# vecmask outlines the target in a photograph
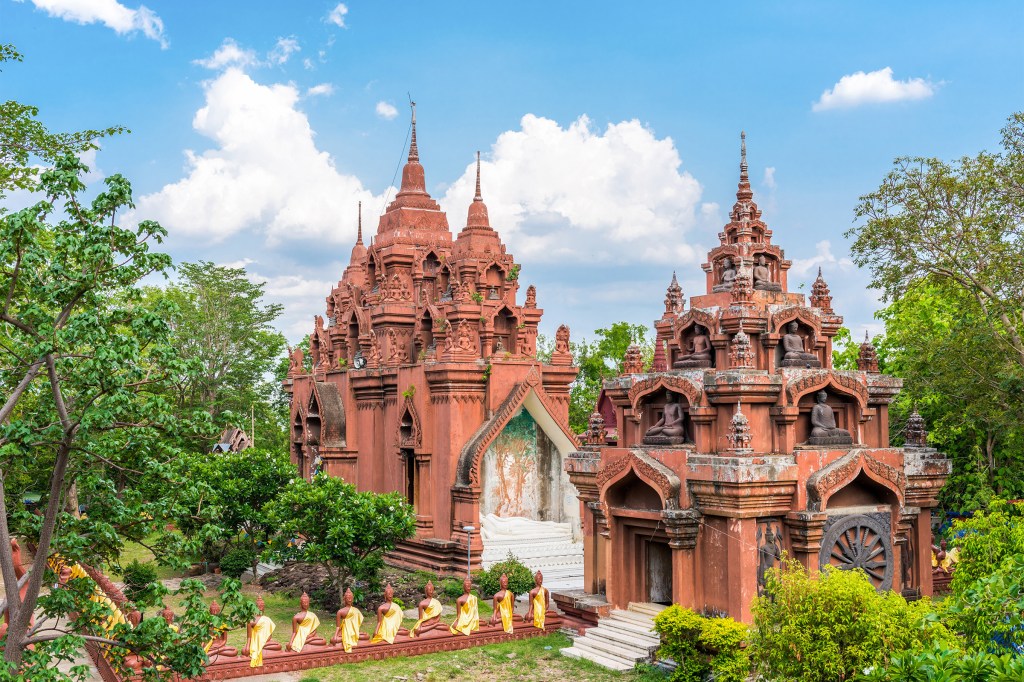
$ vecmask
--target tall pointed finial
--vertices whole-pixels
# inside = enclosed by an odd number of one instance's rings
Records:
[[[747,181],[748,177],[748,167],[746,154],[745,131],[741,131],[741,162],[740,166],[741,176],[741,182]]]
[[[477,151],[476,168],[476,190],[475,194],[474,201],[482,201],[481,188],[481,172],[480,153],[481,152]]]
[[[358,216],[357,239],[357,244],[362,244],[362,229],[361,210],[361,206],[362,202],[360,200],[358,203]]]
[[[415,110],[416,104],[410,97],[411,117],[411,140],[409,152],[409,161],[411,162],[419,160],[416,134],[416,115]]]

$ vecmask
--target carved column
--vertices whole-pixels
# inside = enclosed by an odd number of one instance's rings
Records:
[[[917,553],[923,551],[920,547],[915,547],[913,535],[914,525],[921,510],[914,507],[908,507],[903,509],[899,515],[895,544],[895,554],[898,561],[894,574],[899,580],[902,595],[907,598],[915,598],[920,596],[919,582],[917,578],[917,568],[915,564],[915,557]]]
[[[564,468],[569,475],[570,482],[576,487],[580,503],[584,551],[584,590],[595,594],[603,592],[602,570],[604,565],[603,552],[606,540],[601,536],[599,519],[603,519],[603,510],[599,502],[599,491],[596,481],[596,475],[600,465],[600,450],[590,448],[581,451],[570,453],[564,463]]]
[[[791,546],[795,558],[802,563],[809,573],[813,574],[818,572],[819,566],[819,556],[826,518],[825,513],[811,512],[789,512],[784,519],[788,529]]]
[[[662,514],[669,539],[669,545],[673,550],[673,602],[692,609],[699,609],[696,594],[696,581],[697,567],[695,549],[702,518],[701,512],[692,509],[682,510],[667,509]]]
[[[775,424],[773,432],[773,452],[791,453],[795,445],[795,431],[793,427],[799,415],[799,408],[795,406],[772,406],[769,411]]]

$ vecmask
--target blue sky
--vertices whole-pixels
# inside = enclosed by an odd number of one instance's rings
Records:
[[[736,192],[739,130],[746,129],[755,197],[793,265],[791,287],[810,283],[820,264],[833,291],[834,305],[854,331],[876,330],[877,293],[865,289],[869,277],[849,263],[846,238],[858,196],[878,186],[896,155],[952,157],[998,147],[998,132],[1009,114],[1024,107],[1024,41],[1019,40],[1024,2],[804,3],[587,3],[210,2],[107,0],[0,0],[0,41],[14,43],[27,58],[0,73],[1,96],[37,105],[51,129],[75,129],[123,124],[134,132],[106,142],[93,163],[104,174],[120,172],[134,181],[139,217],[157,217],[171,233],[166,247],[176,259],[244,264],[252,276],[266,281],[269,297],[288,306],[280,326],[293,341],[303,334],[345,266],[354,236],[356,201],[363,200],[368,230],[384,205],[408,130],[407,92],[418,102],[419,141],[429,189],[447,211],[453,231],[465,224],[474,151],[484,153],[483,190],[494,225],[523,266],[523,283],[537,283],[546,332],[567,321],[577,338],[618,320],[648,323],[660,315],[665,289],[675,269],[687,295],[702,293],[704,254],[716,241]]]

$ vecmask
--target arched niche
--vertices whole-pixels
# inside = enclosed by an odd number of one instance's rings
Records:
[[[502,352],[513,353],[516,348],[516,342],[517,330],[519,319],[512,310],[505,305],[492,317],[492,324],[494,336],[494,345],[493,350],[495,353]]]
[[[609,507],[624,510],[663,511],[664,505],[658,490],[642,479],[641,479],[632,469],[607,489],[604,498]]]
[[[816,347],[817,329],[806,320],[801,317],[793,317],[778,325],[779,342],[775,349],[774,367],[786,367],[805,368],[810,367],[817,368],[822,366],[820,355]],[[786,348],[786,336],[793,333],[801,337],[802,341],[803,352],[814,357],[813,361],[809,359],[802,359],[795,355],[787,358],[789,352]]]
[[[677,328],[675,339],[678,348],[672,351],[672,367],[676,369],[705,368],[713,368],[715,364],[715,351],[709,340],[713,329],[713,320],[709,318],[691,316]],[[701,335],[706,338],[698,340]]]
[[[434,332],[435,321],[429,309],[426,309],[421,316],[417,324],[415,336],[419,338],[423,346],[416,351],[428,355],[431,349],[435,349]]]
[[[301,410],[297,410],[292,421],[291,430],[291,453],[293,462],[296,464],[300,472],[304,471],[304,445],[305,441],[304,420]]]
[[[817,390],[812,390],[802,395],[798,400],[799,415],[795,424],[794,443],[801,444],[807,443],[812,428],[811,421],[811,412],[816,404],[816,397],[820,389],[828,394],[825,404],[832,409],[837,428],[845,430],[850,433],[854,443],[860,443],[859,425],[861,412],[861,406],[856,396],[836,389],[834,386],[829,385]]]
[[[439,295],[439,300],[444,301],[451,301],[453,297],[449,287],[451,280],[451,271],[447,264],[442,264],[437,273],[437,279],[436,290]]]
[[[769,251],[757,251],[752,254],[752,271],[753,283],[755,290],[774,291],[782,291],[780,263],[777,255]],[[758,279],[759,270],[762,257],[764,261],[763,267],[767,269],[768,278],[761,280]]]
[[[422,262],[422,270],[425,278],[432,278],[436,277],[441,267],[441,260],[432,249],[424,258]]]
[[[500,300],[502,290],[505,283],[505,271],[496,263],[492,263],[485,271],[479,281],[485,298],[489,300]]]
[[[683,442],[690,443],[694,442],[693,422],[689,414],[690,402],[688,397],[683,393],[662,386],[640,398],[638,404],[640,417],[637,432],[636,444],[640,444],[654,425],[659,423],[664,416],[666,405],[669,401],[669,394],[672,393],[675,401],[679,403],[683,417],[683,426],[685,433]]]
[[[843,508],[871,506],[885,506],[890,509],[892,505],[899,506],[899,500],[895,493],[872,478],[862,470],[854,479],[830,495],[825,502],[825,510],[832,511]]]

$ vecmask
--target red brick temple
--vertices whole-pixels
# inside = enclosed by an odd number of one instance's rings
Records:
[[[814,572],[827,564],[865,570],[876,586],[910,595],[931,594],[931,515],[951,462],[916,438],[904,448],[890,447],[888,407],[903,385],[899,379],[880,374],[873,346],[864,343],[855,372],[832,369],[832,340],[844,320],[832,309],[830,292],[820,272],[809,297],[788,290],[787,273],[790,266],[755,202],[748,177],[744,138],[736,199],[729,221],[704,265],[707,292],[691,297],[689,307],[673,274],[661,319],[655,322],[657,348],[652,368],[644,371],[638,348],[630,349],[621,376],[605,382],[602,401],[592,419],[586,446],[569,457],[565,468],[580,494],[585,550],[585,590],[555,595],[560,606],[570,614],[590,621],[587,611],[625,607],[631,602],[677,603],[750,621],[752,601],[762,586],[764,572],[786,552]]]
[[[316,316],[310,346],[312,373],[304,372],[302,351],[294,351],[286,388],[291,394],[291,458],[305,476],[322,471],[353,483],[361,490],[403,492],[417,512],[417,535],[390,557],[399,564],[444,572],[465,571],[469,538],[473,566],[503,560],[510,549],[531,567],[543,569],[551,586],[579,585],[583,579],[579,505],[562,460],[581,446],[568,427],[569,385],[577,374],[568,347],[569,328],[560,326],[550,364],[536,360],[537,333],[542,314],[533,285],[519,300],[520,268],[491,225],[481,191],[478,155],[476,193],[463,228],[454,236],[445,213],[428,193],[419,154],[414,111],[409,153],[399,192],[381,217],[368,246],[363,243],[361,214],[358,235],[347,269],[327,298],[326,316]]]

